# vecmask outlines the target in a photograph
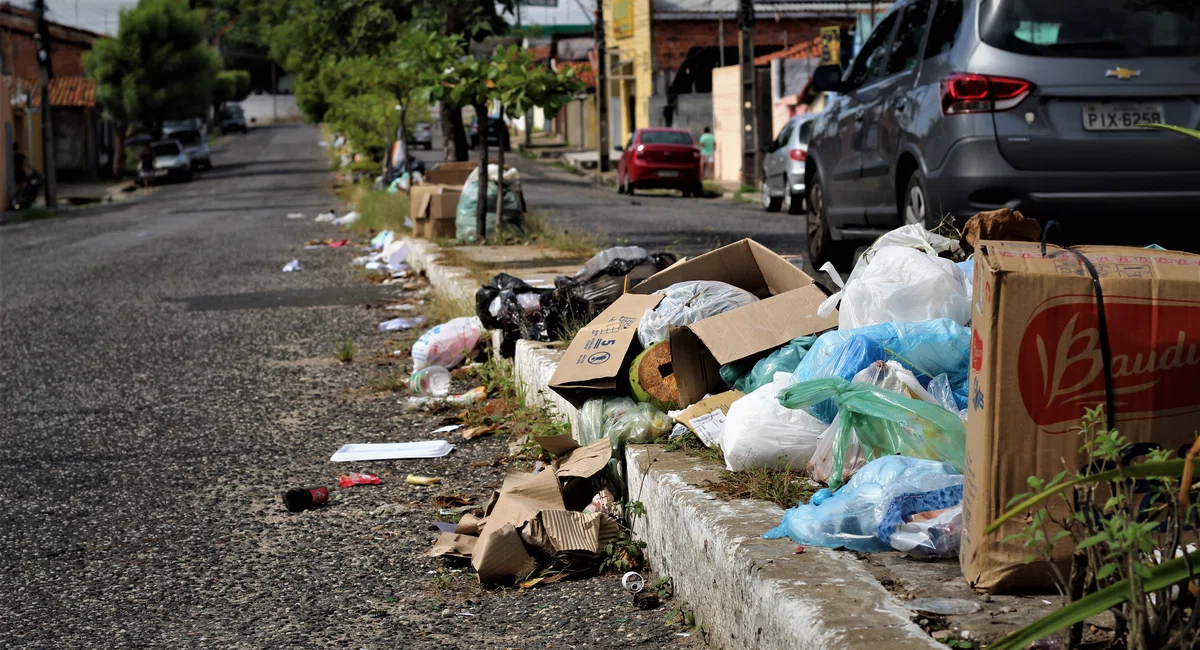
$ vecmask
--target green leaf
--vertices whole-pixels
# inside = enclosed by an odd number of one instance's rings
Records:
[[[1110,535],[1106,532],[1101,532],[1086,539],[1080,542],[1076,547],[1077,550],[1085,549],[1095,545],[1103,541],[1107,541]]]
[[[1032,496],[1003,513],[985,530],[986,534],[994,533],[1004,523],[1030,510],[1052,496],[1077,486],[1118,480],[1172,477],[1180,477],[1187,461],[1180,459],[1176,460],[1148,462],[1080,477],[1065,482]],[[1195,467],[1200,471],[1200,456],[1192,461]],[[1032,482],[1035,477],[1029,477]]]
[[[1129,580],[1122,580],[1072,603],[1008,635],[989,646],[989,650],[1021,650],[1034,642],[1119,605],[1131,597]],[[1142,587],[1145,592],[1157,591],[1188,580],[1193,577],[1188,572],[1188,561],[1194,566],[1200,563],[1200,550],[1187,557],[1179,557],[1150,569]]]
[[[1172,125],[1156,123],[1150,123],[1137,125],[1146,128],[1151,128],[1170,131],[1174,132],[1194,138],[1200,139],[1200,131],[1184,127]]]
[[[1066,530],[1055,533],[1051,538],[1049,543],[1054,544],[1063,539],[1071,536],[1071,532]]]
[[[1115,563],[1109,563],[1104,565],[1096,572],[1096,580],[1104,580],[1112,576],[1113,572],[1114,574],[1118,567]]]

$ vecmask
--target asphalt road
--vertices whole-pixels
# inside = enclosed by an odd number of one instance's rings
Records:
[[[553,226],[566,231],[584,233],[595,238],[601,246],[640,245],[651,251],[669,251],[681,255],[694,256],[724,245],[749,237],[784,255],[800,255],[806,251],[805,216],[766,212],[758,203],[712,198],[683,198],[676,192],[640,193],[632,197],[617,195],[615,188],[596,187],[588,178],[576,176],[551,166],[520,158],[513,152],[506,155],[506,164],[515,164],[521,173],[523,191],[530,209],[544,212]],[[432,152],[415,151],[414,155],[431,164],[441,159],[440,142],[436,135]],[[473,150],[470,159],[477,160],[478,150]],[[489,155],[494,162],[495,152],[493,147]]]
[[[0,228],[0,548],[5,556],[0,568],[0,648],[287,648],[674,647],[688,642],[663,624],[664,612],[637,612],[614,576],[525,590],[484,592],[473,579],[422,555],[437,534],[430,530],[433,490],[404,485],[406,472],[443,476],[441,490],[484,500],[503,479],[505,441],[496,436],[463,443],[445,460],[334,466],[327,457],[344,442],[421,440],[442,421],[434,415],[401,413],[396,394],[370,390],[371,380],[395,371],[393,336],[378,333],[383,303],[416,297],[392,287],[373,287],[348,263],[355,249],[304,250],[304,240],[334,236],[338,230],[310,219],[333,202],[325,187],[329,174],[314,127],[261,128],[229,139],[214,152],[215,169],[189,184],[167,186],[128,206]],[[332,484],[346,470],[380,472],[385,484],[335,491],[327,508],[299,514],[284,512],[278,494],[291,486]],[[335,342],[352,334],[361,347],[354,364],[333,361]],[[295,257],[305,269],[297,274],[280,272]]]

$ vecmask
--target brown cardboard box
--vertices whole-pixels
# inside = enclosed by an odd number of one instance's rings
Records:
[[[454,222],[462,186],[433,185],[423,184],[413,186],[410,196],[410,215],[414,222],[414,235],[429,239],[452,238],[456,235]]]
[[[429,184],[463,185],[472,171],[478,168],[479,163],[471,161],[447,162],[440,163],[427,170],[424,181]]]
[[[1050,247],[1044,259],[1036,243],[983,241],[976,252],[963,533],[959,561],[970,584],[990,592],[1049,588],[1051,576],[1046,565],[1025,564],[1026,552],[1018,542],[1004,544],[999,541],[1023,526],[1011,523],[991,536],[983,530],[1002,513],[1011,497],[1028,491],[1027,478],[1033,475],[1049,480],[1069,463],[1074,472],[1079,440],[1073,429],[1084,410],[1105,402],[1106,393],[1095,295],[1089,273],[1071,252]],[[1194,439],[1200,402],[1200,286],[1200,255],[1125,247],[1081,247],[1100,277],[1112,356],[1116,428],[1132,442],[1153,441],[1173,450]],[[1058,547],[1065,558],[1071,550],[1064,545]]]
[[[551,380],[550,387],[577,406],[591,396],[615,390],[621,366],[636,346],[633,335],[643,313],[658,303],[660,297],[647,295],[683,280],[717,280],[739,287],[759,296],[759,301],[672,331],[670,338],[674,371],[682,402],[691,405],[722,385],[719,366],[777,347],[796,337],[837,327],[837,311],[822,320],[815,311],[826,296],[808,275],[759,243],[746,239],[664,269],[630,290],[576,335]]]

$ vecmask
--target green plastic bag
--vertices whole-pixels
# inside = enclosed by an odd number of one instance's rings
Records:
[[[456,210],[456,236],[459,241],[474,242],[477,238],[477,222],[476,207],[478,203],[478,183],[476,174],[469,178],[462,190]],[[513,190],[513,183],[506,183],[502,207],[502,226],[507,229],[520,230],[524,228],[524,215],[518,194]],[[497,231],[496,203],[498,192],[497,183],[489,179],[486,195],[486,219],[487,233],[491,235]]]
[[[965,466],[965,425],[955,414],[938,406],[909,398],[869,384],[851,382],[835,376],[795,384],[779,393],[779,402],[787,408],[807,408],[831,398],[838,405],[838,412],[833,449],[833,468],[829,487],[836,488],[842,483],[845,452],[852,439],[857,439],[865,460],[869,461],[883,456],[895,454],[949,463],[961,473]]]
[[[720,375],[727,385],[746,394],[772,382],[775,373],[780,372],[793,373],[818,337],[814,335],[797,337],[747,368],[747,361],[737,361],[723,365],[720,369]]]

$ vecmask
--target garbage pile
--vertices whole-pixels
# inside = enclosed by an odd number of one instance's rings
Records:
[[[668,253],[650,254],[642,247],[613,247],[596,254],[571,276],[556,277],[554,288],[535,287],[521,279],[505,273],[498,274],[476,292],[476,315],[486,328],[504,332],[500,353],[506,357],[513,357],[516,340],[557,341],[577,323],[589,320],[617,299],[625,290],[675,262],[675,257]]]
[[[837,291],[830,296],[796,266],[749,239],[666,268],[626,290],[574,336],[549,386],[581,410],[578,440],[609,436],[614,446],[689,433],[723,453],[727,469],[802,468],[825,487],[810,502],[789,510],[768,537],[789,537],[798,544],[869,551],[898,549],[915,557],[963,557],[964,570],[972,584],[990,590],[1046,584],[1045,568],[1026,569],[1024,552],[982,532],[1032,474],[1050,478],[1076,453],[1074,436],[1062,436],[1086,409],[1106,400],[1141,438],[1175,446],[1187,442],[1194,426],[1186,423],[1183,387],[1200,378],[1200,364],[1189,364],[1185,352],[1200,349],[1199,319],[1176,300],[1200,289],[1200,257],[1156,250],[1121,248],[1062,249],[1040,246],[1037,223],[1012,210],[997,210],[969,219],[961,242],[912,224],[890,231],[860,255],[846,277],[830,264],[822,267]],[[1098,285],[1121,288],[1100,303]],[[1101,347],[1104,336],[1113,347],[1110,357]]]

